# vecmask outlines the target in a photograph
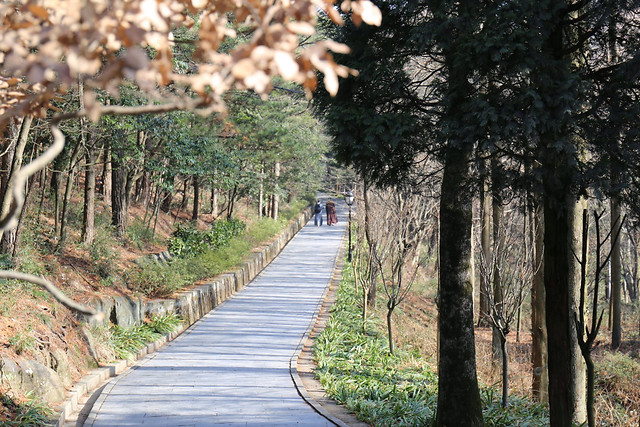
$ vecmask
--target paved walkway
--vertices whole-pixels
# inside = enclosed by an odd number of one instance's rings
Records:
[[[131,370],[108,383],[94,405],[84,425],[89,426],[243,426],[334,426],[332,422],[320,415],[299,396],[290,374],[290,362],[303,338],[310,327],[332,277],[339,248],[342,244],[347,220],[346,205],[338,203],[339,223],[335,226],[314,227],[312,219],[260,275],[243,290],[213,310],[171,343],[143,360]]]

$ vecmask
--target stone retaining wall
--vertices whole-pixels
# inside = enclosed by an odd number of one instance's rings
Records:
[[[140,324],[145,318],[152,314],[159,314],[174,313],[180,315],[188,327],[234,293],[240,290],[256,277],[258,273],[273,260],[302,227],[307,223],[311,215],[310,210],[306,209],[281,232],[272,243],[259,250],[252,252],[247,259],[236,271],[220,275],[209,282],[189,290],[178,293],[174,299],[161,299],[144,302],[141,298],[134,298],[126,296],[104,297],[90,301],[88,304],[94,308],[105,313],[104,323],[111,323],[124,327]]]

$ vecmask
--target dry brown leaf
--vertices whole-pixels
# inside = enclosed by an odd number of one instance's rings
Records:
[[[49,16],[48,12],[44,7],[33,4],[30,4],[27,6],[30,13],[31,13],[38,18],[42,20],[48,20]]]

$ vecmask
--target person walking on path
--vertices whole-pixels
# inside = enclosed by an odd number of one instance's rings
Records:
[[[317,226],[322,226],[323,222],[322,211],[322,206],[319,199],[317,201],[314,207],[314,225]]]
[[[327,216],[327,225],[330,226],[334,225],[338,222],[335,204],[330,198],[326,203],[325,207]]]

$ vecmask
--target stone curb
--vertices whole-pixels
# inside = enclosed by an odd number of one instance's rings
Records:
[[[107,365],[93,370],[73,385],[71,389],[67,394],[67,398],[63,404],[59,406],[57,411],[59,415],[55,427],[63,426],[71,414],[77,413],[81,408],[81,399],[97,389],[110,379],[116,377],[124,372],[129,368],[135,365],[137,361],[149,354],[154,352],[179,335],[185,330],[184,324],[179,324],[174,332],[165,335],[154,342],[147,344],[147,346],[140,350],[130,359],[116,361]]]
[[[130,359],[118,361],[93,370],[72,386],[65,401],[56,408],[57,418],[54,427],[62,427],[72,414],[78,413],[82,408],[80,403],[83,398],[94,392],[108,380],[117,376],[136,364],[137,361],[154,352],[179,335],[214,308],[229,298],[261,273],[281,251],[294,236],[304,227],[311,217],[311,210],[307,208],[293,220],[276,238],[273,242],[259,251],[250,253],[249,258],[239,269],[233,272],[220,275],[207,284],[199,286],[192,290],[181,292],[175,299],[155,300],[146,303],[145,314],[158,313],[176,312],[182,316],[184,321],[175,331],[149,344]],[[195,300],[200,301],[196,308],[192,302]]]

